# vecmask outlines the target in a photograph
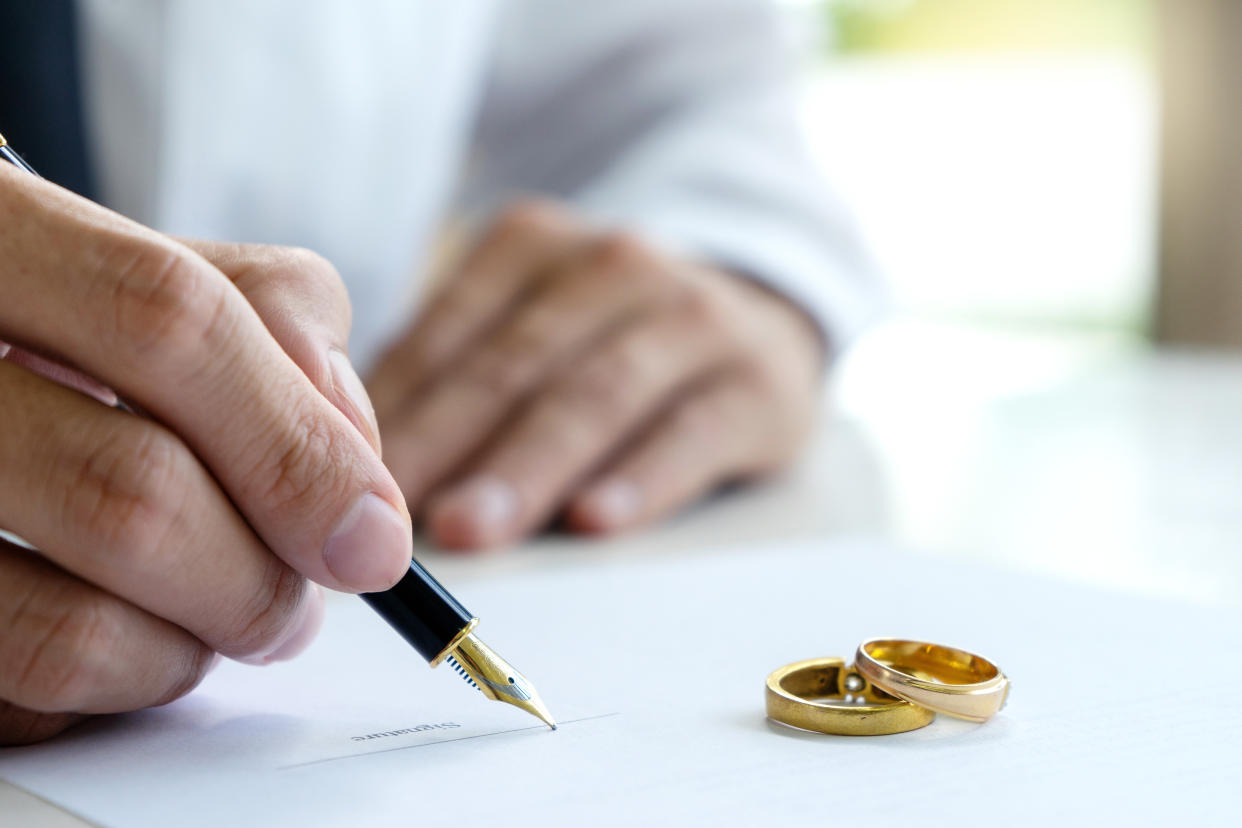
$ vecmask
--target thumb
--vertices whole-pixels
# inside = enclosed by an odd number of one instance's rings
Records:
[[[363,384],[346,353],[352,314],[347,292],[337,270],[322,256],[302,248],[179,239],[226,275],[244,295],[277,342],[322,394],[352,422],[379,454],[380,440],[374,410]]]

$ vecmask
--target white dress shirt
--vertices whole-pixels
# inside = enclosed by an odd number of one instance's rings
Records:
[[[79,0],[89,141],[104,203],[161,231],[189,236],[305,246],[326,255],[342,272],[354,305],[353,356],[364,368],[410,317],[433,241],[447,215],[482,216],[519,193],[539,193],[569,200],[603,225],[631,227],[675,252],[699,256],[765,281],[806,306],[836,342],[847,340],[872,311],[876,291],[848,223],[812,169],[796,129],[783,46],[771,7],[759,0]]]

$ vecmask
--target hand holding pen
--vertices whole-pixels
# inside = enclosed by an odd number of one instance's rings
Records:
[[[131,710],[170,701],[198,685],[219,653],[255,664],[289,658],[309,644],[322,619],[323,596],[313,582],[350,592],[386,590],[409,570],[413,534],[401,494],[379,458],[370,404],[344,353],[350,315],[345,290],[331,266],[309,252],[277,248],[175,241],[28,174],[6,146],[0,176],[0,335],[6,356],[0,369],[0,526],[32,543],[39,555],[0,539],[0,745],[40,740],[88,714]],[[110,407],[110,389],[151,415],[144,419]],[[97,400],[46,377],[65,379],[97,396]]]
[[[379,458],[377,429],[369,400],[344,351],[351,314],[345,289],[330,263],[307,251],[264,246],[175,241],[45,182],[0,138],[0,233],[0,289],[24,301],[0,304],[0,526],[33,543],[40,555],[0,542],[0,745],[45,739],[85,715],[129,710],[169,702],[196,687],[220,653],[256,665],[293,657],[310,643],[323,618],[322,586],[361,593],[431,663],[448,662],[489,698],[511,703],[553,724],[532,686],[473,634],[477,621],[412,558],[412,530],[403,497]],[[150,418],[118,411],[117,394]]]

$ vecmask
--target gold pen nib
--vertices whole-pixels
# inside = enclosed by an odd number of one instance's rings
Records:
[[[460,640],[447,656],[448,663],[467,681],[477,688],[489,699],[501,701],[514,705],[539,718],[555,731],[557,725],[529,681],[473,634],[469,633]]]

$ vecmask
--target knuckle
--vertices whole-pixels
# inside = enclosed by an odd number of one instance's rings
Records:
[[[114,345],[135,358],[163,361],[183,359],[199,360],[204,346],[218,340],[227,302],[227,294],[218,282],[210,278],[210,271],[173,246],[127,241],[112,251],[109,266],[112,283],[111,305],[114,310],[114,328],[107,332]]]
[[[478,315],[480,307],[483,303],[485,289],[463,282],[455,282],[449,284],[435,296],[430,306],[430,312],[424,313],[419,325],[415,326],[412,333],[422,341],[444,337],[452,324],[447,323],[459,324],[463,320],[472,320]]]
[[[648,244],[636,235],[625,231],[609,231],[598,237],[591,246],[589,256],[593,269],[641,279],[654,279],[661,275],[660,261]]]
[[[112,602],[102,596],[76,595],[67,601],[29,601],[12,621],[11,635],[13,640],[26,643],[24,664],[15,665],[14,701],[22,706],[45,712],[67,712],[83,708],[98,690],[106,674],[105,667],[111,660],[124,636],[123,621]]]
[[[287,519],[313,514],[318,509],[331,504],[324,502],[334,495],[348,490],[348,484],[343,478],[355,465],[349,432],[342,430],[317,410],[316,399],[312,398],[295,405],[279,423],[267,429],[260,429],[255,444],[262,447],[246,456],[260,457],[248,479],[254,482],[254,498],[246,501],[261,503],[266,513]]]
[[[189,651],[189,656],[184,662],[180,677],[173,683],[168,691],[152,703],[152,707],[170,703],[188,694],[200,684],[210,672],[215,656],[215,651],[195,639]]]
[[[460,380],[490,399],[512,399],[525,393],[534,380],[545,351],[546,338],[533,330],[515,330],[508,333],[502,342],[498,342],[475,353],[462,366]]]
[[[554,420],[563,421],[585,420],[596,423],[610,423],[625,419],[633,405],[636,394],[633,390],[638,381],[639,372],[632,357],[623,350],[615,350],[592,359],[570,377],[556,384],[549,390],[546,406]]]
[[[310,249],[298,247],[283,247],[272,250],[272,262],[268,267],[267,278],[288,289],[311,294],[310,298],[317,301],[326,301],[336,304],[348,301],[347,291],[337,269],[327,258]]]
[[[312,249],[301,247],[277,247],[274,252],[277,256],[282,270],[299,278],[309,277],[339,283],[340,279],[335,266],[325,257]]]
[[[633,394],[633,390],[647,385],[654,375],[653,366],[649,358],[653,356],[639,339],[629,338],[597,354],[586,363],[576,379],[582,394],[611,408],[618,408]]]
[[[552,201],[533,198],[522,198],[508,205],[500,211],[494,222],[492,235],[507,240],[519,240],[532,237],[540,237],[554,234],[561,230],[567,222],[564,210]]]
[[[205,252],[214,264],[221,266],[237,288],[258,311],[270,329],[282,329],[287,326],[316,325],[323,322],[340,331],[347,330],[353,318],[347,290],[335,266],[321,255],[307,248],[254,244],[227,245],[229,252],[221,264],[221,255],[212,249]]]
[[[136,570],[150,568],[163,551],[164,543],[178,520],[181,505],[179,493],[185,490],[185,465],[188,455],[176,438],[162,429],[143,423],[131,431],[100,440],[82,457],[77,459],[77,472],[65,489],[62,513],[67,523],[98,542],[107,550],[114,565]]]
[[[286,343],[290,334],[326,325],[330,336],[340,336],[347,333],[352,323],[352,309],[347,290],[336,268],[324,257],[310,249],[294,247],[268,248],[253,267],[237,283],[252,304],[256,304],[270,329],[284,332]]]
[[[246,599],[232,617],[237,619],[235,628],[224,632],[220,649],[223,654],[233,656],[245,656],[267,651],[288,627],[307,591],[307,581],[294,570],[272,556],[258,587]],[[194,680],[183,692],[188,692],[198,680]]]
[[[676,304],[676,313],[682,324],[712,333],[725,336],[732,340],[736,334],[736,322],[725,301],[708,290],[701,288],[692,288],[681,293]]]
[[[505,400],[518,396],[528,384],[528,367],[523,361],[509,358],[497,352],[490,351],[472,356],[463,366],[456,380],[483,398],[494,400]]]

